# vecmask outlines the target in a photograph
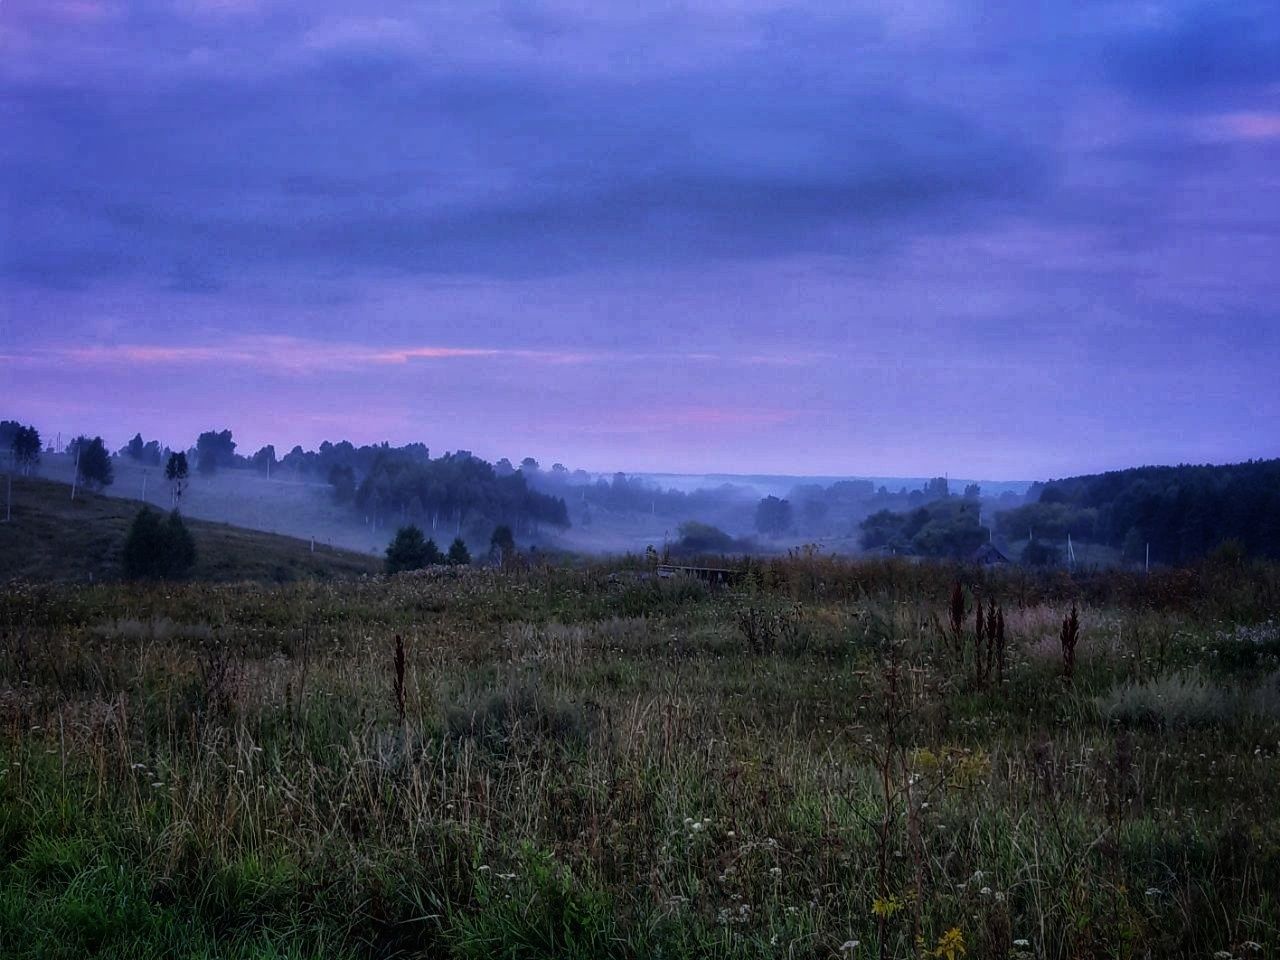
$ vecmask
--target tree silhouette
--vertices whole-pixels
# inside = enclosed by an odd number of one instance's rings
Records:
[[[336,464],[329,470],[328,483],[332,486],[335,500],[339,503],[348,503],[354,498],[356,487],[354,471],[349,465]]]
[[[755,521],[756,530],[770,536],[779,536],[792,528],[792,508],[789,501],[773,496],[769,496],[762,499],[757,506]]]
[[[467,565],[471,563],[471,557],[465,542],[460,536],[453,540],[448,550],[447,559],[451,565]]]
[[[13,433],[11,447],[15,463],[24,475],[28,475],[33,467],[39,464],[41,456],[41,439],[37,430],[30,426],[19,426]]]
[[[270,475],[276,467],[278,462],[274,445],[268,444],[257,451],[252,457],[250,461],[254,469],[260,472],[264,472]]]
[[[109,453],[101,437],[95,437],[91,440],[83,435],[73,440],[70,450],[77,458],[77,474],[79,482],[90,489],[100,490],[112,484],[114,477],[113,464]]]
[[[175,508],[179,502],[189,475],[188,459],[185,452],[178,451],[170,453],[165,470],[165,476],[171,486],[171,498]]]
[[[498,553],[503,563],[507,562],[515,552],[515,542],[511,527],[505,524],[501,524],[495,527],[490,539],[490,551]]]
[[[204,475],[214,474],[219,468],[233,466],[235,462],[235,450],[236,446],[230,429],[219,432],[207,431],[199,435],[196,446],[197,456],[197,469]]]
[[[120,450],[120,454],[140,463],[156,466],[160,465],[162,461],[162,453],[160,444],[157,440],[153,440],[144,442],[140,433],[136,433],[126,446]]]

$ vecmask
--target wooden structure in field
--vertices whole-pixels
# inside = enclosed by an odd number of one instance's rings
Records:
[[[684,565],[665,563],[659,565],[656,570],[657,576],[664,579],[680,576],[687,576],[696,578],[712,584],[731,584],[740,581],[745,575],[745,571],[727,568]]]

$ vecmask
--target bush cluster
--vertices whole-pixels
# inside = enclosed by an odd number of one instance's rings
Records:
[[[149,579],[178,579],[187,575],[195,564],[196,554],[194,539],[176,509],[165,518],[149,507],[143,507],[134,520],[128,532],[123,551],[123,568],[126,577]]]

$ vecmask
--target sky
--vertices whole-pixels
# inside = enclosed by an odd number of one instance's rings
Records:
[[[214,0],[4,0],[0,7],[0,416],[33,422],[47,435],[89,432],[120,446],[136,431],[179,447],[206,429],[232,428],[242,451],[332,440],[411,442],[599,470],[1041,478],[1149,463],[1228,461],[1280,455],[1280,10],[1273,1],[948,3],[941,0],[687,2]]]

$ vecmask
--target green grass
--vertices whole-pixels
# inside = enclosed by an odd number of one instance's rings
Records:
[[[68,485],[37,478],[14,478],[12,521],[0,524],[0,583],[17,577],[40,582],[98,582],[120,579],[120,555],[129,525],[142,503],[79,490],[73,502]],[[314,554],[308,541],[188,518],[187,523],[197,544],[197,563],[192,575],[197,580],[224,582],[247,580],[284,582],[307,578],[347,578],[380,572],[381,565],[376,558],[317,544]]]
[[[959,651],[941,630],[954,570],[914,565],[840,563],[809,557],[760,565],[736,594],[685,583],[610,576],[610,566],[272,585],[16,585],[0,596],[0,957],[838,958],[947,956],[942,946],[962,937],[968,957],[1270,957],[1280,944],[1280,629],[1265,617],[1276,570],[1252,567],[1221,588],[1212,569],[1167,579],[1039,580],[967,571],[966,581],[1004,604],[1010,641],[1004,681],[979,677],[967,635]],[[789,626],[767,653],[750,647],[738,622],[749,607],[785,612]],[[1081,604],[1082,636],[1074,681],[1065,681],[1056,636],[1071,595]],[[395,637],[405,643],[405,720],[396,716]]]

